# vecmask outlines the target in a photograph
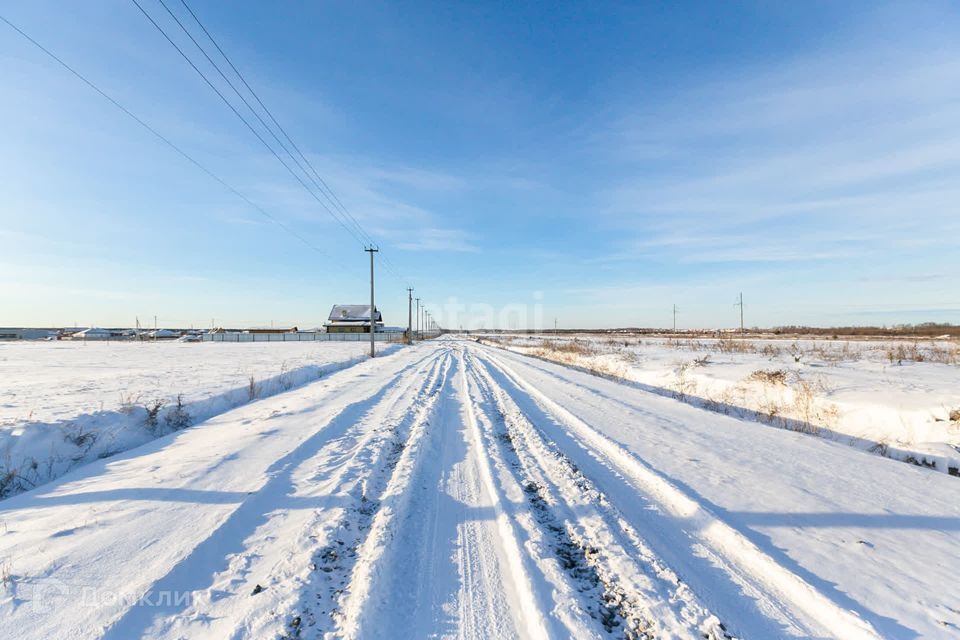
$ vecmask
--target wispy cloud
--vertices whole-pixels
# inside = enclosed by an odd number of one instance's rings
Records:
[[[723,77],[651,109],[626,109],[613,125],[602,129],[593,137],[594,151],[619,165],[623,175],[599,193],[599,208],[608,224],[638,234],[630,250],[670,247],[677,262],[726,261],[778,261],[843,258],[887,251],[894,239],[896,248],[942,245],[960,229],[960,137],[954,124],[960,120],[960,87],[954,80],[960,73],[960,48],[914,48],[890,55],[890,46],[852,50],[834,49],[789,65]]]
[[[415,240],[411,242],[397,242],[396,246],[400,249],[410,251],[434,251],[457,252],[469,252],[474,253],[480,251],[479,247],[471,242],[468,235],[464,231],[453,229],[427,228],[418,230],[414,236]]]
[[[430,206],[433,197],[463,192],[467,187],[467,182],[457,175],[419,167],[374,163],[358,158],[316,156],[310,160],[347,210],[375,239],[405,250],[474,252],[479,249],[469,241],[465,230],[450,227],[447,220]],[[271,203],[289,218],[308,223],[337,224],[329,211],[292,179],[288,181],[260,183],[256,189],[256,200]],[[337,211],[337,206],[327,203],[330,209]],[[245,222],[247,217],[240,217],[236,222]]]

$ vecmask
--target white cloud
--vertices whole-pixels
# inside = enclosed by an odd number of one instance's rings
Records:
[[[479,252],[479,248],[470,242],[468,235],[463,231],[454,229],[424,228],[411,235],[416,239],[411,242],[397,242],[396,246],[402,250],[413,251],[475,252]]]
[[[955,123],[960,121],[960,86],[954,80],[960,73],[960,47],[893,46],[876,42],[872,48],[825,50],[792,63],[760,69],[744,69],[690,90],[670,102],[643,109],[625,108],[621,117],[592,138],[592,151],[618,164],[623,177],[612,181],[598,194],[600,211],[606,224],[637,234],[624,256],[642,248],[665,256],[668,247],[675,262],[716,262],[827,260],[943,244],[960,229],[960,138]]]

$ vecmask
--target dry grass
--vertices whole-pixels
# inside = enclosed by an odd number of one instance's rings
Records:
[[[890,363],[902,364],[904,362],[927,362],[954,365],[960,364],[960,345],[954,344],[943,344],[933,343],[923,345],[917,341],[909,343],[900,343],[895,346],[888,347],[885,354]]]
[[[749,380],[774,385],[780,385],[785,386],[787,383],[787,371],[782,369],[777,369],[775,370],[757,370],[750,374],[748,378]]]
[[[13,584],[13,576],[10,564],[8,560],[3,560],[0,564],[0,585],[6,590],[10,588]]]
[[[860,361],[868,352],[880,355],[892,363],[915,362],[930,362],[955,365],[960,364],[960,344],[917,341],[882,344],[859,343],[847,341],[839,342],[814,342],[807,344],[794,342],[787,347],[763,340],[757,341],[739,338],[724,337],[715,340],[703,339],[680,339],[668,338],[662,343],[666,348],[705,353],[715,352],[725,354],[757,354],[772,359],[787,353],[798,363],[806,359],[814,359],[831,364]]]
[[[554,351],[560,353],[572,354],[584,356],[597,355],[597,349],[591,341],[582,341],[574,339],[575,340],[545,340],[541,341],[539,348],[545,350]]]
[[[757,346],[751,342],[738,339],[722,338],[716,341],[715,349],[721,353],[727,354],[732,353],[757,353]]]
[[[689,362],[680,361],[676,363],[674,371],[675,378],[674,389],[677,398],[683,400],[688,396],[696,394],[698,385],[696,381],[691,379],[688,375],[688,370],[695,365]]]
[[[591,356],[598,356],[604,353],[595,340],[560,340],[544,339],[536,342],[518,341],[511,337],[483,337],[482,342],[506,348],[518,347],[523,348],[531,355],[547,360],[578,367],[606,377],[621,378],[625,377],[629,363],[625,362],[617,364],[594,360]]]

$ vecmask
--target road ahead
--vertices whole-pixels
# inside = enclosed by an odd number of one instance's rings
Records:
[[[960,481],[822,440],[710,413],[618,383],[465,340],[434,340],[343,370],[321,381],[237,409],[131,452],[82,467],[57,482],[0,503],[0,563],[6,575],[0,608],[4,637],[35,638],[503,637],[871,638],[960,637]]]

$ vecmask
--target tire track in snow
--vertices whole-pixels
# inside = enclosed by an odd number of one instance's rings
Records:
[[[338,604],[357,557],[357,549],[379,507],[377,500],[412,435],[423,420],[435,398],[432,392],[441,373],[442,362],[431,354],[417,362],[416,370],[404,370],[398,377],[404,377],[404,383],[353,428],[363,435],[355,444],[347,438],[334,442],[322,458],[336,465],[332,469],[322,464],[313,480],[316,484],[313,490],[321,494],[342,496],[345,501],[333,511],[321,511],[302,536],[310,540],[315,548],[310,556],[306,574],[302,579],[298,600],[287,606],[284,615],[269,615],[275,628],[277,617],[284,621],[282,637],[312,636],[331,631],[339,614]],[[257,628],[252,630],[246,629],[236,638],[265,635],[267,629]],[[374,429],[364,423],[372,420],[380,424]]]
[[[467,418],[468,426],[474,449],[478,457],[478,467],[484,487],[493,501],[497,530],[513,584],[519,595],[517,603],[523,630],[529,638],[538,638],[546,636],[542,613],[537,608],[537,602],[528,572],[526,571],[516,531],[505,510],[503,500],[494,480],[489,451],[485,444],[475,407],[470,397],[467,373],[467,350],[460,350],[460,398]]]
[[[501,387],[514,386],[511,397],[529,409],[534,405],[547,417],[556,422],[572,445],[622,478],[657,510],[655,514],[670,521],[665,523],[675,535],[683,537],[693,554],[707,558],[722,570],[748,594],[757,599],[759,609],[791,626],[795,634],[836,637],[844,640],[875,639],[880,637],[869,623],[850,611],[840,607],[800,577],[778,563],[744,536],[634,455],[593,428],[549,397],[489,351],[483,350],[483,357],[498,373]],[[634,523],[642,533],[643,523]]]
[[[369,527],[361,541],[357,544],[355,555],[344,569],[349,573],[335,615],[336,625],[333,636],[350,638],[359,637],[365,624],[371,624],[377,599],[386,599],[378,591],[386,570],[384,556],[398,535],[411,498],[410,487],[423,461],[422,444],[436,410],[440,393],[450,374],[451,362],[450,352],[445,350],[438,355],[438,371],[431,384],[428,402],[420,408],[407,440],[393,467],[379,498],[377,509],[369,514]]]
[[[309,425],[316,432],[274,465],[266,484],[248,498],[231,516],[228,521],[155,587],[177,583],[177,575],[192,571],[199,579],[205,572],[198,569],[218,557],[224,557],[225,569],[211,571],[209,586],[192,589],[191,606],[181,611],[134,608],[110,630],[110,637],[132,637],[139,626],[152,637],[192,637],[209,635],[214,628],[219,637],[258,637],[277,627],[279,618],[273,611],[282,610],[303,579],[304,556],[309,557],[312,530],[318,529],[363,495],[362,480],[377,467],[374,462],[385,441],[383,423],[408,415],[408,406],[417,402],[422,392],[408,393],[421,372],[433,365],[429,356],[406,365],[371,389],[368,395],[337,410],[319,425]],[[251,600],[252,581],[265,584],[265,593]],[[316,503],[311,507],[290,506],[310,499]],[[261,559],[279,557],[281,562],[269,566]],[[290,535],[290,527],[296,527],[296,535]],[[239,544],[236,552],[229,551]]]
[[[410,450],[411,458],[398,465],[393,489],[386,490],[398,497],[395,509],[381,511],[377,516],[353,576],[340,632],[347,637],[391,637],[528,638],[547,638],[540,607],[534,599],[517,542],[493,482],[466,391],[463,359],[447,348],[447,368],[439,390],[441,398],[430,416],[428,430]]]
[[[553,536],[557,554],[565,569],[583,584],[582,592],[596,601],[587,605],[608,633],[634,638],[698,637],[715,639],[730,638],[720,621],[700,603],[685,584],[646,547],[635,531],[609,503],[604,495],[551,443],[547,442],[514,402],[496,384],[484,366],[468,355],[477,390],[491,415],[489,438],[517,477],[540,523]]]

